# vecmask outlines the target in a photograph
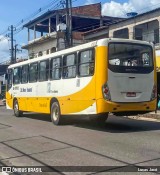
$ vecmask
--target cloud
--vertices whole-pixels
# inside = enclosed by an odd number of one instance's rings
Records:
[[[8,39],[4,39],[4,36],[0,35],[0,52],[7,52],[9,50],[8,45]]]
[[[0,63],[4,61],[9,59],[10,56],[9,45],[8,39],[4,39],[4,36],[0,35]]]
[[[148,11],[154,9],[158,7],[160,7],[160,1],[158,0],[129,0],[129,1],[124,3],[120,3],[113,1],[112,1],[102,4],[102,15],[110,16],[121,17],[126,17],[126,13],[131,12],[144,13],[142,12]]]
[[[4,36],[0,35],[0,63],[10,60],[11,56],[10,58],[10,47],[11,49],[10,43],[7,38],[5,39],[4,40]],[[21,52],[17,52],[17,58],[27,58],[27,52],[28,51],[24,50]],[[17,47],[20,49],[20,46]],[[24,43],[20,44],[23,45],[23,44]]]

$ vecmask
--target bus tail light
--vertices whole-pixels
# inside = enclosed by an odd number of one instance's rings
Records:
[[[151,95],[151,100],[155,100],[153,99],[157,98],[157,86],[155,85],[154,84]]]
[[[105,83],[102,88],[103,95],[105,99],[110,101],[111,99],[109,88],[107,84],[108,83]]]

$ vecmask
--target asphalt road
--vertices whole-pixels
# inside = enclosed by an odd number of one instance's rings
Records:
[[[115,117],[116,116],[110,116],[106,123],[102,125],[92,122],[86,117],[75,117],[65,116],[65,123],[61,126],[54,126],[51,122],[49,116],[37,114],[26,114],[20,118],[13,117],[13,111],[7,110],[4,107],[0,106],[0,165],[5,166],[45,166],[49,172],[50,169],[50,174],[56,174],[51,171],[57,171],[58,174],[95,174],[90,171],[92,170],[98,174],[120,174],[119,172],[122,171],[121,174],[126,174],[121,166],[127,167],[132,166],[124,170],[135,171],[138,167],[147,168],[154,166],[160,166],[160,122],[146,121]],[[69,171],[76,171],[74,172],[64,172],[64,168],[68,168],[65,166],[69,166]],[[104,168],[114,172],[97,173],[103,171]],[[130,172],[129,174],[143,174],[142,172]],[[144,174],[151,174],[151,172],[148,172]]]

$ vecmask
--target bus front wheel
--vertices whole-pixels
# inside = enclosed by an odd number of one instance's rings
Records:
[[[14,115],[17,117],[19,117],[23,115],[23,112],[19,110],[19,106],[17,98],[15,101],[14,99],[14,103],[13,107],[14,111]]]
[[[51,119],[53,123],[53,124],[58,125],[60,125],[62,123],[62,119],[60,111],[59,103],[57,102],[53,102],[53,104],[51,106]]]

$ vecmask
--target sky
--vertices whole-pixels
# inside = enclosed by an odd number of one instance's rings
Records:
[[[61,0],[5,0],[1,0],[0,5],[0,63],[6,60],[9,60],[10,56],[10,42],[8,37],[8,39],[4,39],[5,35],[10,33],[10,31],[7,31],[9,26],[14,25],[12,26],[17,26],[17,29],[27,22],[28,21],[24,19],[31,19],[30,17],[37,12],[41,7],[42,11],[44,8],[47,9],[52,7],[55,8],[55,5]],[[79,6],[101,2],[102,8],[102,15],[120,17],[127,17],[126,14],[128,12],[133,12],[142,13],[146,11],[160,7],[160,1],[158,0],[73,0],[73,6]],[[18,47],[20,50],[22,45],[27,44],[27,32],[25,28],[24,30],[14,35],[14,44],[18,44]],[[19,58],[22,57],[27,57],[27,53],[24,49],[22,52],[18,52],[17,54]],[[20,25],[18,27],[17,25],[20,21]],[[24,22],[22,24],[22,18]]]

